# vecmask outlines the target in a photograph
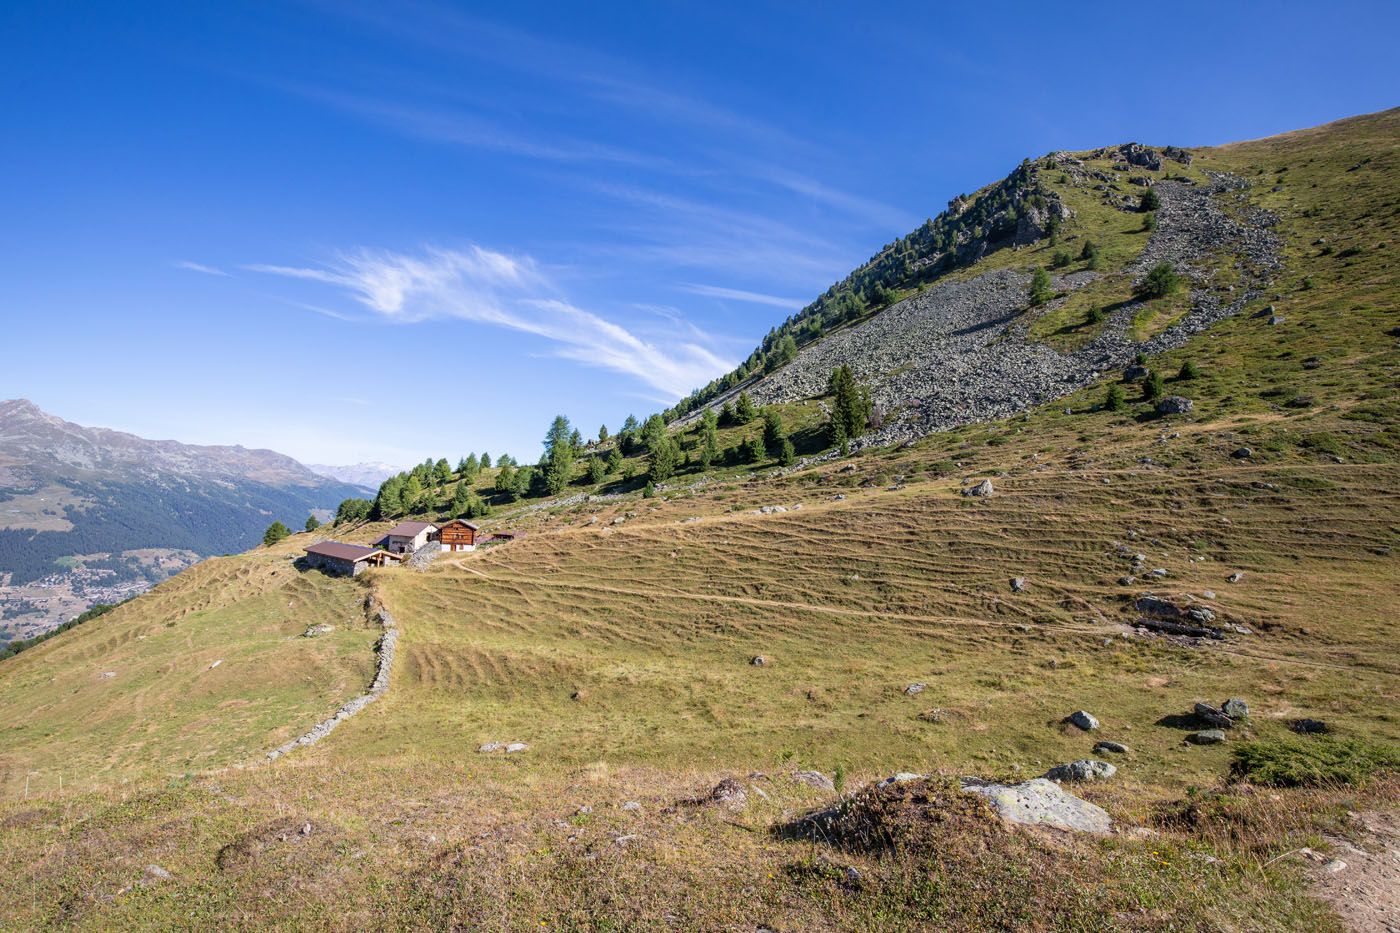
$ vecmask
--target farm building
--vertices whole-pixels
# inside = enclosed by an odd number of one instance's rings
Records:
[[[331,541],[323,541],[305,548],[306,560],[309,566],[331,573],[352,576],[357,575],[371,566],[381,566],[388,562],[394,562],[400,559],[377,548]]]
[[[402,521],[388,532],[382,543],[389,552],[397,554],[412,553],[427,545],[438,541],[438,526],[432,523],[412,521]]]
[[[462,519],[453,519],[439,526],[438,533],[442,551],[446,552],[475,550],[478,540],[479,529],[477,525]]]

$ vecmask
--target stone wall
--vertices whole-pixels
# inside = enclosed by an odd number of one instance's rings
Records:
[[[313,745],[328,735],[344,721],[357,713],[388,691],[399,632],[394,619],[375,594],[371,594],[366,603],[367,615],[382,627],[383,633],[376,644],[376,673],[367,693],[358,696],[341,706],[333,716],[316,724],[311,730],[267,753],[267,760],[275,760],[299,747]]]

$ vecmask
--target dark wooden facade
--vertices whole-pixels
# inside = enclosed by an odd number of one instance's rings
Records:
[[[439,537],[443,551],[466,551],[475,549],[478,542],[479,529],[476,525],[461,519],[455,519],[440,525],[439,530]]]

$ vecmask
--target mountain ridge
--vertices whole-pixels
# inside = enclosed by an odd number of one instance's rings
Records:
[[[229,445],[191,445],[171,440],[149,440],[127,432],[79,425],[47,412],[26,398],[0,401],[0,636],[29,637],[66,620],[95,604],[126,599],[204,556],[243,549],[257,542],[264,528],[275,518],[299,525],[314,510],[333,510],[342,499],[363,494],[363,489],[318,475],[293,458],[271,450]]]

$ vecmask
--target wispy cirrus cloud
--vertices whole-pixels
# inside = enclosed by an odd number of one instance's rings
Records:
[[[739,289],[711,285],[687,283],[677,287],[684,291],[698,295],[765,305],[792,310],[800,310],[806,303],[800,299],[788,298]]]
[[[324,284],[336,288],[374,316],[401,324],[438,319],[454,319],[499,327],[535,336],[551,343],[554,356],[628,375],[673,399],[734,366],[693,339],[660,340],[643,338],[621,325],[569,302],[532,260],[473,246],[465,249],[427,248],[416,254],[364,249],[340,255],[333,263],[317,266],[258,264],[245,267],[252,272]]]
[[[209,265],[187,260],[181,260],[173,263],[174,267],[189,271],[193,271],[207,275],[219,277],[230,277],[230,273],[224,270]]]

